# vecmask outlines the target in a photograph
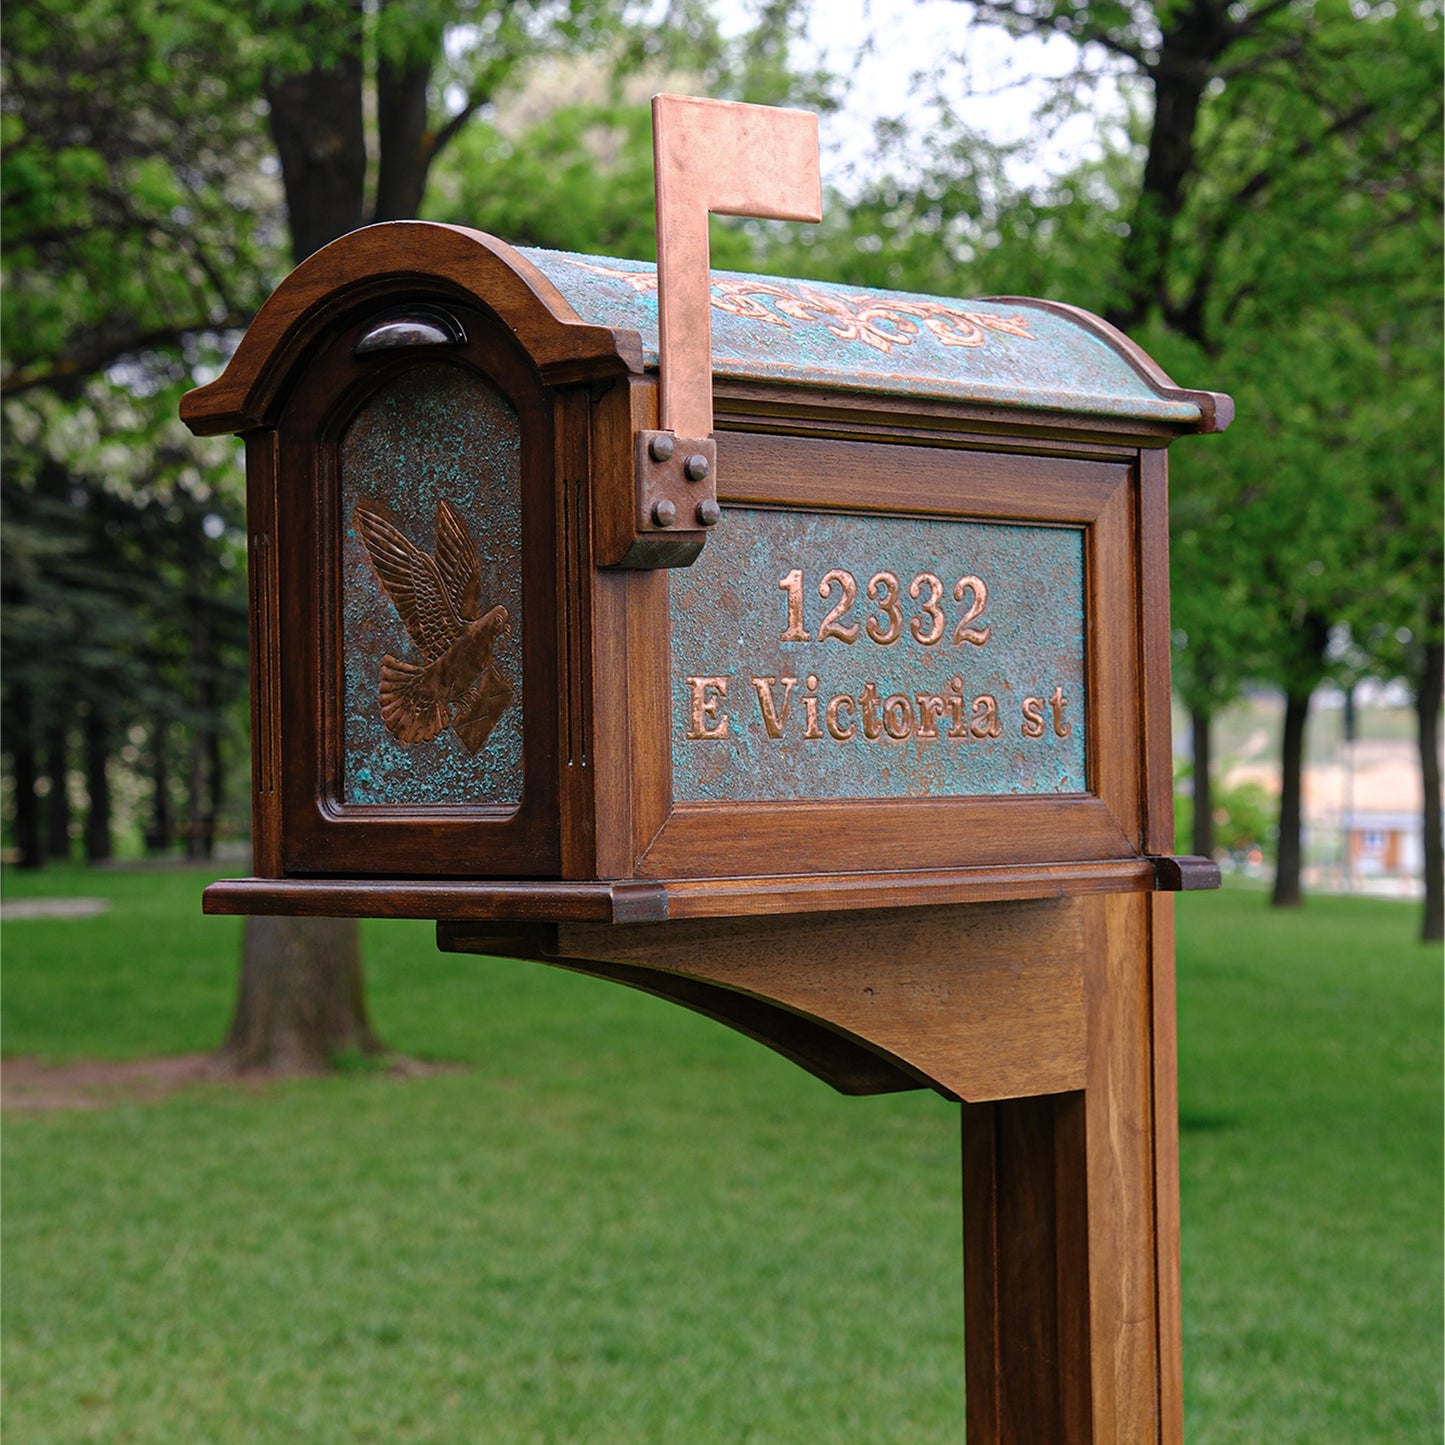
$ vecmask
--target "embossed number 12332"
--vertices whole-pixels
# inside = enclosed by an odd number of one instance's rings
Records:
[[[865,588],[873,613],[861,624],[848,618],[859,597],[859,585],[852,572],[835,567],[824,574],[818,586],[818,595],[827,602],[837,590],[838,596],[818,627],[817,641],[834,640],[854,645],[863,631],[873,641],[884,646],[898,642],[904,634],[906,609],[908,633],[919,645],[932,646],[949,637],[954,646],[969,644],[982,647],[990,637],[990,625],[978,625],[987,605],[988,590],[984,580],[972,574],[961,577],[950,588],[933,572],[918,572],[905,589],[911,604],[905,608],[903,584],[894,572],[883,570],[872,575]],[[787,626],[779,635],[782,642],[806,642],[814,640],[805,627],[803,571],[795,567],[777,582],[787,597]],[[958,606],[950,619],[944,606],[948,593]]]

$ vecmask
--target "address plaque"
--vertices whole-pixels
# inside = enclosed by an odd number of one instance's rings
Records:
[[[1083,540],[1081,529],[888,516],[734,508],[693,568],[670,573],[673,671],[673,777],[677,801],[844,799],[1083,793],[1086,784]]]

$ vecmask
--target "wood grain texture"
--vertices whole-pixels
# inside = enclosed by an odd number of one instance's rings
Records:
[[[1170,581],[1167,481],[1167,459],[1163,450],[1145,450],[1140,456],[1138,510],[1139,600],[1139,655],[1145,819],[1144,851],[1168,855],[1174,851],[1174,804],[1170,674],[1171,668]]]
[[[635,534],[636,485],[634,439],[638,431],[656,429],[657,388],[654,380],[636,377],[610,383],[595,399],[591,419],[593,462],[589,480],[594,556],[612,566],[627,553]]]
[[[1118,447],[1127,450],[1162,445],[1199,427],[1138,418],[1110,418],[1044,410],[1023,413],[1015,409],[928,397],[909,397],[904,405],[899,397],[784,384],[714,379],[715,429],[758,423],[761,430],[822,431],[863,436],[873,429],[896,436],[907,433],[944,439],[958,437],[989,438],[997,446],[1052,454],[1067,451],[1083,454]]]
[[[651,721],[669,717],[670,700],[669,655],[664,633],[659,639],[659,630],[666,615],[668,585],[666,572],[632,572],[627,591],[628,688],[631,711],[627,719],[631,752],[633,852],[629,872],[636,875],[636,859],[645,853],[669,816],[672,798],[670,730],[665,724],[656,727]]]
[[[230,879],[211,884],[203,894],[203,911],[213,914],[257,914],[428,919],[542,921],[571,918],[616,923],[659,920],[668,917],[666,891],[650,883],[563,881],[540,883],[511,880],[466,881],[439,879],[369,877],[334,879]]]
[[[281,802],[284,785],[285,740],[282,732],[280,706],[280,605],[276,537],[278,452],[275,432],[251,433],[246,439],[248,548],[250,695],[252,738],[252,867],[263,877],[282,877],[284,862]]]
[[[1084,1067],[1081,914],[1073,901],[1045,901],[788,917],[680,921],[618,929],[576,924],[558,925],[557,958],[619,962],[682,974],[762,998],[861,1040],[949,1096],[978,1100],[1057,1092],[1081,1086]]]
[[[908,874],[886,873],[677,880],[559,880],[435,879],[377,876],[359,878],[255,877],[220,881],[206,892],[208,911],[231,913],[308,913],[320,916],[373,916],[488,920],[589,918],[619,922],[630,920],[593,902],[600,898],[646,897],[657,901],[647,919],[708,919],[789,915],[1003,901],[1078,897],[1101,893],[1146,892],[1155,888],[1154,861],[1125,857],[1097,862],[931,871]],[[589,900],[583,913],[573,911],[577,899]]]
[[[777,857],[807,858],[818,872],[872,872],[884,856],[894,870],[1049,864],[1137,855],[1142,831],[1137,569],[1133,467],[1123,461],[1008,454],[816,437],[720,432],[718,490],[725,501],[805,509],[887,511],[1015,523],[1033,521],[1079,526],[1085,537],[1086,717],[1090,786],[1096,796],[921,798],[880,802],[686,804],[664,809],[658,829],[639,839],[636,876],[675,880],[776,871]],[[671,729],[671,716],[638,709],[639,735],[655,724]],[[665,677],[653,677],[654,695],[666,707]]]
[[[864,441],[727,430],[718,432],[718,486],[721,499],[734,505],[770,505],[817,509],[1088,524],[1128,476],[1127,467],[1117,462],[1007,453],[977,448],[906,445],[883,439]]]
[[[1176,1445],[1183,1439],[1179,1265],[1177,1117],[1171,906],[1167,897],[1109,896],[1080,899],[1087,1017],[1087,1077],[1083,1089],[1060,1097],[966,1106],[963,1112],[968,1439],[995,1445],[1058,1440],[1103,1445]]]
[[[559,635],[556,409],[563,394],[546,390],[514,342],[480,311],[453,307],[466,328],[467,344],[448,351],[443,364],[473,371],[506,397],[520,424],[521,588],[523,599],[521,702],[523,787],[520,805],[508,807],[361,805],[345,803],[341,559],[347,519],[341,516],[339,450],[346,428],[362,406],[416,362],[404,352],[357,362],[351,349],[371,314],[333,336],[289,397],[277,423],[278,454],[276,542],[279,589],[279,709],[286,762],[282,799],[284,868],[288,875],[557,876],[560,871],[559,740],[560,648]]]
[[[593,685],[590,701],[592,711],[595,862],[598,877],[614,878],[630,876],[635,852],[633,830],[634,792],[630,729],[631,685],[627,663],[627,644],[631,573],[608,572],[595,574],[591,587],[593,630],[589,640]]]
[[[1121,486],[1112,491],[1086,535],[1086,573],[1088,577],[1086,660],[1088,672],[1087,703],[1090,783],[1133,849],[1141,850],[1143,830],[1141,794],[1144,765],[1141,732],[1142,701],[1137,637],[1139,624],[1137,582],[1138,557],[1132,488]]]
[[[967,1440],[994,1445],[1072,1444],[1092,1440],[1088,1290],[1078,1286],[1088,1278],[1086,1200],[1074,1184],[1083,1171],[1084,1109],[1082,1093],[963,1106],[962,1119]]]
[[[1179,1113],[1174,899],[1165,893],[1149,899],[1150,943],[1152,1102],[1152,1126],[1154,1150],[1156,1306],[1160,1381],[1159,1410],[1161,1440],[1172,1443],[1184,1439],[1182,1361],[1183,1357],[1179,1153]]]
[[[586,878],[598,876],[596,825],[598,810],[595,777],[593,618],[593,577],[588,492],[591,399],[585,388],[559,390],[554,411],[556,473],[554,534],[558,545],[555,565],[557,686],[554,696],[557,715],[560,872],[563,878]]]
[[[1086,993],[1088,1016],[1088,1078],[1085,1093],[1086,1164],[1083,1185],[1088,1204],[1088,1263],[1093,1439],[1099,1445],[1163,1440],[1161,1401],[1163,1383],[1159,1323],[1158,1230],[1170,1222],[1161,1216],[1154,1139],[1156,1123],[1151,1032],[1154,1022],[1150,900],[1109,896],[1085,900]]]
[[[635,868],[638,877],[677,879],[767,875],[784,863],[807,863],[820,872],[872,874],[887,869],[901,875],[915,870],[1060,864],[1136,857],[1135,840],[1121,829],[1112,808],[1104,800],[1082,795],[796,802],[682,804],[673,809]]]
[[[585,582],[590,594],[591,629],[586,644],[589,650],[590,684],[587,694],[593,749],[594,828],[597,877],[612,878],[630,876],[635,849],[633,831],[634,805],[632,719],[634,709],[629,668],[629,618],[633,608],[633,573],[594,568]],[[591,557],[610,544],[602,535],[607,527],[616,523],[617,510],[603,499],[631,489],[635,383],[615,381],[594,390],[589,416],[589,500],[591,512]]]
[[[1030,863],[1025,865],[918,871],[906,873],[805,874],[753,878],[666,880],[660,885],[666,890],[671,919],[814,912],[858,908],[867,909],[1079,896],[1099,892],[1138,892],[1154,888],[1153,871],[1147,860],[1125,858],[1086,863]]]

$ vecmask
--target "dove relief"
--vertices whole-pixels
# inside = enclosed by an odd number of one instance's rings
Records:
[[[493,663],[494,645],[508,627],[509,611],[499,604],[482,613],[479,548],[458,512],[443,499],[437,505],[434,557],[417,548],[397,527],[363,501],[354,508],[354,521],[376,575],[422,658],[418,663],[387,653],[381,660],[379,694],[381,718],[392,735],[404,745],[430,741],[451,727],[471,755],[480,751],[511,699],[514,689]]]

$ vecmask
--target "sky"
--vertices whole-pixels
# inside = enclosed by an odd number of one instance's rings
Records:
[[[965,28],[966,7],[957,0],[814,0],[808,29],[792,57],[801,69],[817,64],[849,80],[846,104],[839,113],[820,117],[820,138],[825,182],[846,188],[851,175],[864,174],[875,151],[874,128],[880,119],[903,118],[916,133],[928,125],[924,96],[938,83],[960,119],[998,143],[1027,139],[1035,112],[1076,60],[1076,47],[1061,35],[1045,40],[1012,38],[996,27]],[[1080,116],[1067,123],[1017,176],[1064,169],[1089,151],[1094,135],[1094,119]],[[726,31],[737,34],[747,26],[750,7],[746,0],[719,0],[719,14]],[[1101,105],[1117,106],[1117,93],[1107,85],[1101,92]]]

